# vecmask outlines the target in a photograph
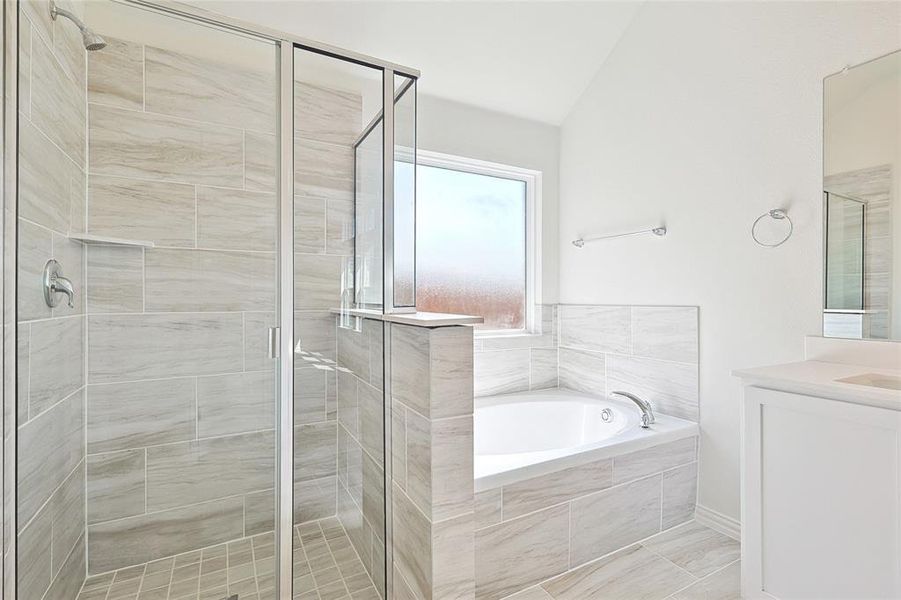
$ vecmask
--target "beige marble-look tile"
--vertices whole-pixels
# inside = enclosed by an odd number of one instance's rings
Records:
[[[30,356],[29,415],[33,416],[49,408],[64,398],[68,397],[84,385],[84,339],[85,334],[84,319],[78,316],[35,322],[31,324],[30,343]]]
[[[337,361],[339,366],[344,368],[348,374],[355,376],[365,382],[369,382],[371,375],[369,345],[370,340],[367,332],[362,329],[355,329],[351,327],[337,326]],[[357,431],[354,426],[351,431]]]
[[[87,455],[87,517],[90,524],[143,514],[145,509],[145,449],[135,449],[101,454]]]
[[[384,464],[384,396],[381,391],[363,382],[359,382],[357,388],[357,394],[359,414],[360,440],[362,447],[381,468]]]
[[[582,600],[600,598],[607,600],[662,599],[693,582],[692,577],[667,561],[638,545],[633,545],[606,557],[583,566],[541,585],[556,600]]]
[[[77,165],[68,157],[41,131],[26,119],[20,119],[19,132],[19,216],[60,233],[67,233],[70,225],[70,207],[72,200],[78,193],[77,186],[84,183],[83,175]]]
[[[502,522],[502,488],[497,488],[474,493],[475,528],[480,529]]]
[[[427,518],[418,510],[401,489],[395,486],[392,497],[394,522],[393,526],[395,566],[416,597],[425,598],[431,597],[432,583],[432,568],[431,525]]]
[[[530,385],[531,349],[523,349],[492,351],[486,351],[475,353],[473,357],[474,367],[474,396],[479,397],[528,390]]]
[[[275,428],[276,384],[273,370],[201,377],[197,378],[197,421],[198,437],[213,437]]]
[[[33,29],[30,21],[22,14],[19,21],[18,36],[18,82],[19,112],[26,117],[30,117],[31,89],[31,52]]]
[[[153,179],[175,182],[239,187],[243,186],[244,174],[243,160],[244,152],[242,131],[155,114],[142,113],[93,104],[89,114],[89,133],[91,141],[89,156],[92,172],[105,175]]]
[[[272,488],[274,483],[275,455],[274,434],[271,430],[253,433],[152,447],[147,449],[147,492],[146,499],[148,512],[163,510],[224,497]]]
[[[321,198],[312,198],[295,196],[294,203],[294,251],[299,253],[322,254],[326,252],[326,200]]]
[[[299,195],[351,201],[353,195],[354,177],[354,159],[352,146],[348,144],[332,144],[306,138],[295,137],[294,150],[295,193]]]
[[[698,465],[696,462],[664,472],[663,477],[663,504],[662,529],[665,530],[690,520],[694,517],[697,501]]]
[[[195,437],[195,384],[193,378],[177,378],[114,384],[92,385],[87,386],[87,447],[90,454],[187,441]]]
[[[305,424],[321,422],[327,420],[327,388],[328,376],[333,374],[333,371],[313,367],[294,369],[294,426]]]
[[[294,436],[294,482],[319,479],[334,476],[336,472],[336,445],[337,425],[333,421],[295,427]]]
[[[144,67],[143,62],[143,46],[138,44],[104,35],[107,45],[102,52],[88,52],[88,98],[90,102],[104,104],[136,110],[143,110]]]
[[[245,131],[244,136],[245,151],[244,164],[244,187],[248,190],[267,192],[275,192],[277,185],[277,162],[278,146],[276,136],[257,132]]]
[[[693,436],[613,457],[614,469],[613,478],[615,484],[626,482],[693,462],[697,460],[697,437]]]
[[[532,587],[510,596],[506,600],[554,600],[540,585],[538,586]]]
[[[381,466],[376,463],[368,454],[362,453],[362,509],[364,518],[368,521],[375,535],[384,537],[385,519],[384,473]]]
[[[428,417],[430,412],[429,383],[430,371],[428,347],[429,343],[428,329],[402,325],[390,324],[392,372],[391,370],[393,398],[412,408],[422,415]]]
[[[568,567],[569,539],[569,505],[562,505],[476,531],[475,543],[477,560],[476,565],[476,598],[480,600],[491,600],[505,597],[565,571]]]
[[[475,585],[475,562],[474,517],[471,512],[432,524],[432,561],[433,565],[432,586],[432,598],[473,598]]]
[[[87,312],[92,313],[125,312],[143,312],[144,291],[143,274],[143,249],[120,246],[89,245],[85,247],[87,267]]]
[[[197,246],[201,248],[258,251],[275,251],[277,244],[277,200],[275,194],[201,186],[197,188]]]
[[[59,317],[84,314],[85,288],[84,257],[85,247],[83,243],[70,240],[65,236],[53,233],[53,255],[62,268],[62,274],[70,280],[74,289],[73,307],[69,307],[68,300],[65,296],[59,296],[60,303],[51,310],[54,317]]]
[[[74,545],[61,566],[59,572],[48,590],[45,599],[50,600],[68,600],[77,596],[84,580],[86,556],[85,540],[83,535]]]
[[[297,482],[294,485],[294,523],[302,523],[335,515],[336,507],[336,477],[327,477],[322,479]]]
[[[215,61],[149,46],[145,46],[145,103],[147,111],[229,126],[266,132],[274,132],[276,125],[277,88],[275,74],[275,52],[271,53],[273,61],[265,68],[251,70],[239,67],[232,61]]]
[[[651,477],[608,489],[595,494],[572,501],[570,566],[574,567],[648,537],[660,531],[661,505],[661,475]]]
[[[299,310],[325,310],[336,307],[340,303],[341,295],[342,271],[342,258],[337,256],[323,255],[296,254],[294,268],[295,277],[294,292],[295,308]]]
[[[544,508],[558,504],[608,488],[612,485],[613,464],[611,459],[604,459],[554,472],[503,486],[503,519],[507,520]]]
[[[52,527],[50,510],[46,509],[36,514],[28,524],[19,524],[19,531],[17,541],[17,594],[24,598],[42,598],[44,593],[51,583],[51,543]]]
[[[53,43],[53,50],[58,60],[65,70],[67,75],[79,90],[83,90],[86,83],[86,53],[82,35],[78,28],[64,27],[58,21],[54,24]],[[62,0],[57,3],[59,7],[68,10],[84,19],[84,3],[77,0]]]
[[[174,555],[194,549],[221,543],[241,537],[243,533],[243,498],[238,496],[146,515],[91,525],[88,538],[89,573],[98,573]]]
[[[741,561],[736,561],[671,596],[669,600],[740,600],[741,596],[740,589]]]
[[[666,531],[642,543],[645,547],[672,562],[697,577],[704,577],[740,558],[740,544],[735,540],[710,528],[691,522]]]
[[[76,543],[83,542],[85,522],[85,466],[83,460],[68,476],[54,493],[50,501],[50,506],[52,522],[52,569],[54,577],[58,575],[66,560]]]
[[[244,535],[249,536],[271,531],[274,529],[275,521],[275,497],[274,490],[268,490],[251,494],[244,495]]]
[[[276,298],[276,253],[244,252],[235,252],[177,249],[147,249],[145,253],[145,311],[150,312],[222,311],[273,310]]]
[[[224,313],[190,313],[186,314],[136,315],[96,315],[88,317],[89,344],[88,378],[91,383],[104,383],[130,380],[237,372],[243,368],[243,328],[241,315]]]
[[[17,331],[16,346],[16,410],[18,419],[17,423],[20,427],[29,420],[28,410],[30,347],[30,324],[20,323],[14,327],[8,324],[4,328],[4,338],[10,336],[13,331]]]
[[[558,360],[559,384],[561,388],[571,389],[602,397],[606,396],[609,389],[609,382],[605,375],[609,355],[591,351],[559,347],[558,352]]]
[[[32,66],[31,81],[32,88],[31,121],[78,165],[83,165],[85,161],[85,89],[72,79],[41,39],[37,37],[32,40],[31,68]]]
[[[407,475],[407,471],[406,448],[407,444],[406,423],[406,407],[401,403],[396,401],[392,401],[392,410],[391,414],[392,422],[392,427],[391,431],[392,439],[391,443],[392,465],[392,480],[402,489],[406,489]]]
[[[433,420],[473,414],[474,362],[472,350],[473,342],[473,328],[465,326],[429,328],[430,392],[430,403],[429,415]]]
[[[607,380],[609,390],[621,389],[634,393],[651,402],[656,411],[697,422],[699,413],[699,377],[697,365],[636,357],[613,355],[609,355],[607,363]]]
[[[16,473],[18,494],[17,521],[22,527],[30,520],[77,466],[84,456],[84,394],[83,389],[68,397],[20,427],[18,433],[18,442],[21,448],[28,448],[30,452],[18,454],[18,463]]]
[[[663,307],[635,306],[632,309],[632,355],[689,363],[698,363],[698,307]]]
[[[52,244],[52,232],[44,228],[24,220],[20,219],[18,223],[17,303],[17,319],[21,321],[49,318],[52,313],[51,308],[45,302],[43,292],[43,270],[47,261],[53,257]]]
[[[150,241],[163,246],[190,247],[194,245],[195,218],[195,195],[194,186],[190,185],[104,176],[92,173],[88,183],[89,206],[88,211],[89,233],[126,239]],[[92,149],[95,144],[92,139]]]
[[[362,121],[362,97],[357,94],[300,81],[294,81],[294,123],[295,135],[323,142],[345,145],[349,145],[353,143],[364,125]]]
[[[269,328],[277,326],[275,312],[243,312],[243,324],[244,346],[243,350],[244,360],[244,371],[273,370],[278,362],[269,356]]]
[[[321,363],[309,359],[329,359],[333,361],[336,359],[337,334],[336,317],[327,311],[295,311],[295,354],[301,354],[294,357],[311,366]]]
[[[463,514],[470,514],[474,511],[473,462],[473,416],[464,416],[431,421],[431,509],[430,518],[434,521],[442,521]]]
[[[605,352],[630,353],[631,343],[630,306],[578,305],[559,305],[558,310],[560,333],[560,345],[578,349]]]
[[[326,250],[328,254],[352,255],[354,250],[355,226],[353,203],[344,200],[330,199],[326,201]]]
[[[532,348],[530,358],[530,389],[533,390],[555,388],[558,386],[558,351],[556,347],[553,348]]]

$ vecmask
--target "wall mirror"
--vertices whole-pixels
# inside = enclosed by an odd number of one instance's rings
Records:
[[[823,332],[826,337],[860,338],[901,340],[901,54],[901,50],[830,76],[824,80],[824,125],[825,281]]]

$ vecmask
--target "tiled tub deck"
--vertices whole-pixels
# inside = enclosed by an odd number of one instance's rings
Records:
[[[265,533],[253,537],[218,545],[91,577],[86,580],[77,600],[222,600],[234,594],[241,600],[275,600],[275,570],[274,533]],[[339,521],[335,517],[294,527],[294,547],[293,568],[295,600],[380,600],[378,593]]]

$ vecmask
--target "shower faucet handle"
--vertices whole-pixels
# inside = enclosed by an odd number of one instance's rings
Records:
[[[45,301],[49,307],[54,308],[59,305],[59,299],[57,295],[61,293],[67,295],[69,308],[75,308],[75,291],[71,280],[63,276],[60,264],[54,259],[50,259],[45,265],[43,272],[43,285]]]

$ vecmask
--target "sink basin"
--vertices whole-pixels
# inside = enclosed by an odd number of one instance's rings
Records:
[[[861,385],[901,391],[901,376],[897,376],[872,373],[863,374],[837,379],[836,382],[848,383],[857,385]]]

